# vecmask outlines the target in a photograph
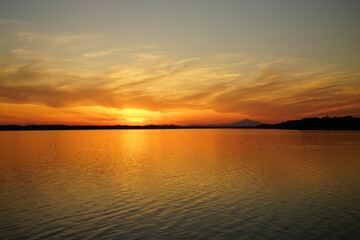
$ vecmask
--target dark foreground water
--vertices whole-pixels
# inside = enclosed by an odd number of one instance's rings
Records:
[[[231,129],[183,130],[115,130],[0,132],[0,239],[224,239],[360,239],[360,132],[323,131],[249,130]]]

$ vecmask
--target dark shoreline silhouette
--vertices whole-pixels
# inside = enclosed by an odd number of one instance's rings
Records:
[[[143,126],[121,125],[104,126],[90,125],[76,125],[72,126],[68,125],[25,125],[27,126],[19,125],[0,125],[0,131],[15,131],[38,130],[74,130],[119,129],[201,129],[224,128],[260,129],[283,129],[306,130],[360,130],[360,118],[351,117],[350,115],[345,117],[333,117],[311,118],[306,118],[299,120],[294,120],[283,122],[276,124],[263,124],[255,126],[233,126],[228,124],[218,125],[190,125],[186,126],[172,125],[149,125]]]
[[[356,118],[351,116],[347,116],[343,117],[333,117],[311,118],[304,118],[300,120],[292,120],[276,124],[268,125],[258,125],[257,128],[283,129],[309,130],[360,130],[360,118]]]

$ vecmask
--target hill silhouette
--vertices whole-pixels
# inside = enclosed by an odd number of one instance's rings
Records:
[[[244,119],[244,120],[237,122],[227,124],[217,125],[220,126],[237,127],[254,127],[260,125],[264,125],[264,123],[256,121],[255,121],[248,119]]]

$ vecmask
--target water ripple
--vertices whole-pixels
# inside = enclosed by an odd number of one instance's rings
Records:
[[[0,194],[0,239],[231,239],[359,239],[360,209],[359,201],[360,169],[359,151],[360,133],[279,131],[260,131],[232,129],[222,130],[209,129],[188,131],[166,130],[142,131],[92,131],[0,133]],[[23,151],[15,151],[20,145]]]

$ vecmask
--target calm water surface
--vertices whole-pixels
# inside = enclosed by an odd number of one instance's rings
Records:
[[[80,131],[34,131],[0,132],[0,239],[244,239],[360,239],[360,132],[342,131],[292,131],[280,130],[195,129],[191,130],[102,130]]]

